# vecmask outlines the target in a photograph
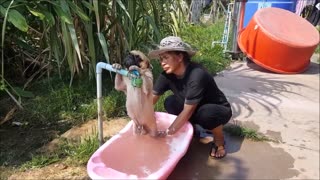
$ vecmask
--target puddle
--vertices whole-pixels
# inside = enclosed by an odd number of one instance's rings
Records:
[[[210,146],[199,143],[196,138],[193,140],[186,155],[181,160],[177,165],[175,169],[168,179],[246,179],[287,179],[292,178],[298,175],[300,171],[293,169],[294,161],[293,157],[281,148],[274,148],[266,142],[257,142],[226,136],[226,142],[227,156],[223,159],[217,160],[209,158],[208,155]]]

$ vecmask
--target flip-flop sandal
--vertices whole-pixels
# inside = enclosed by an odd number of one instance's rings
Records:
[[[221,159],[225,157],[227,153],[225,147],[225,142],[224,145],[220,145],[223,146],[223,149],[218,149],[218,147],[214,142],[211,144],[211,148],[209,154],[210,157],[216,159]],[[224,155],[219,157],[213,156],[211,155],[213,150],[214,150],[215,154],[219,151],[224,150],[225,150],[225,154]]]

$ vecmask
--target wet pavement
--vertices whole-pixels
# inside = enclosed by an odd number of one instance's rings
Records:
[[[251,62],[234,62],[229,70],[226,70],[218,74],[215,78],[220,88],[224,91],[230,102],[234,113],[233,118],[229,123],[238,123],[262,133],[268,137],[278,142],[256,142],[246,139],[231,137],[226,134],[226,142],[227,156],[223,159],[218,160],[209,158],[210,145],[200,143],[197,139],[193,140],[186,154],[180,161],[168,179],[285,179],[319,179],[319,63],[319,55],[313,55],[311,63],[309,67],[304,73],[298,74],[275,74],[264,69]]]

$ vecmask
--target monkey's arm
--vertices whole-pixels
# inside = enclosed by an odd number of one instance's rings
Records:
[[[142,86],[143,94],[144,92],[147,96],[151,94],[153,87],[153,76],[151,70],[147,68],[148,69],[142,69],[135,65],[133,65],[129,67],[129,69],[130,71],[135,70],[137,70],[140,74],[142,81],[143,81]]]
[[[119,91],[124,91],[122,92],[126,93],[126,84],[124,80],[122,75],[118,74],[116,74],[115,79],[115,89]],[[115,63],[111,66],[116,69],[121,69],[121,65],[116,63]]]
[[[116,73],[115,82],[115,89],[119,91],[124,91],[122,92],[126,93],[126,85],[122,76],[123,75],[117,74]]]

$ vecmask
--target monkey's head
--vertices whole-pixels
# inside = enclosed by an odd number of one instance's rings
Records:
[[[129,69],[130,66],[135,65],[142,69],[146,69],[151,67],[150,61],[141,51],[133,50],[132,52],[131,50],[129,54],[128,54],[124,60],[123,64],[125,68]]]

